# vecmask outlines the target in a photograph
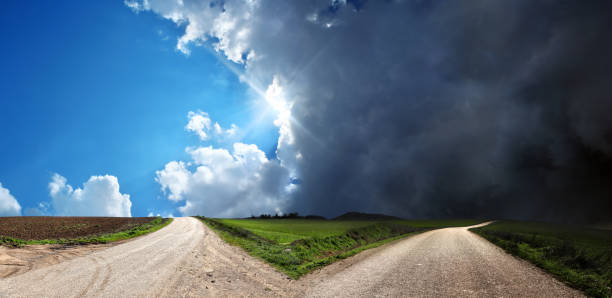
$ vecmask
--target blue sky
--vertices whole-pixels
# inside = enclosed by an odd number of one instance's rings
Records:
[[[254,104],[254,93],[230,71],[209,46],[193,47],[189,56],[176,50],[176,41],[185,29],[150,12],[134,13],[120,1],[68,2],[41,1],[34,5],[14,1],[4,4],[0,19],[0,66],[0,182],[19,202],[24,210],[50,200],[48,185],[54,173],[59,173],[76,189],[92,176],[109,174],[117,177],[121,192],[131,196],[131,216],[146,216],[149,212],[176,213],[177,203],[164,199],[159,184],[155,182],[155,172],[163,168],[168,161],[187,159],[186,146],[207,146],[198,137],[185,131],[188,111],[204,111],[224,128],[233,124],[252,128],[241,135],[240,142],[256,144],[270,159],[275,157],[278,130],[273,124],[273,117],[259,122],[254,129],[251,122],[260,111]],[[227,147],[231,144],[214,143],[215,147]]]

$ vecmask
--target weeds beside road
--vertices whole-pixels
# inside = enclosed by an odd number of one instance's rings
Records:
[[[588,295],[598,297],[612,297],[612,231],[586,228],[578,226],[558,225],[530,222],[500,221],[484,227],[470,229],[474,232],[514,255],[527,260],[539,267],[547,271],[574,288],[582,290]]]

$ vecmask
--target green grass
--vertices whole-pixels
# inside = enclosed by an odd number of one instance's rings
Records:
[[[326,220],[290,219],[215,219],[218,221],[227,225],[239,227],[248,230],[256,235],[280,244],[289,244],[299,239],[318,238],[341,235],[351,229],[355,229],[364,227],[379,223],[390,223],[400,225],[406,225],[415,228],[423,228],[427,229],[448,227],[467,226],[484,222],[480,220],[380,220],[382,221]]]
[[[24,240],[0,235],[0,245],[19,247],[25,245],[52,244],[79,245],[90,244],[107,243],[132,238],[156,231],[164,227],[172,222],[172,218],[164,219],[158,217],[148,223],[143,224],[121,232],[98,235],[93,235],[89,237],[70,239],[55,239],[33,240]]]
[[[451,227],[462,227],[474,225],[485,222],[488,220],[476,219],[445,219],[443,220],[394,220],[394,222],[411,226],[432,229]]]
[[[280,244],[288,244],[297,240],[317,237],[321,238],[343,234],[348,230],[354,228],[359,228],[374,224],[373,222],[363,221],[342,221],[320,220],[292,219],[218,219],[218,221],[225,224],[242,228],[248,230],[256,235]]]
[[[401,220],[367,221],[315,220],[291,219],[214,219],[197,217],[218,233],[220,237],[230,244],[240,246],[252,255],[260,258],[284,272],[290,277],[295,279],[313,270],[368,249],[429,229],[442,227],[471,225],[480,221],[414,221]]]
[[[612,297],[612,231],[575,226],[530,222],[502,221],[484,227],[472,229],[471,230],[512,254],[527,260],[552,274],[567,284],[577,289],[584,291],[587,295],[597,297]]]

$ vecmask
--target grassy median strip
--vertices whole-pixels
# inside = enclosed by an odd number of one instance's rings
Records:
[[[139,224],[128,229],[111,233],[106,233],[91,235],[75,238],[65,239],[61,238],[57,239],[33,239],[27,240],[15,238],[13,237],[0,235],[0,245],[17,247],[25,245],[48,244],[54,244],[77,245],[90,244],[105,243],[128,239],[156,231],[164,227],[172,222],[172,218],[164,219],[160,217],[156,217],[150,221],[142,224]]]
[[[320,220],[230,220],[197,217],[215,231],[227,242],[241,247],[252,255],[260,258],[284,272],[290,277],[295,279],[315,269],[355,254],[362,250],[380,245],[392,240],[406,236],[423,229],[390,223],[362,222],[347,222]],[[236,225],[236,221],[249,225],[255,232]],[[296,230],[304,232],[308,231],[309,237],[291,233]],[[272,229],[272,231],[266,231],[266,227]],[[285,241],[293,239],[289,244]],[[357,228],[350,228],[355,224]],[[284,231],[273,231],[280,229]]]
[[[529,261],[539,267],[554,275],[567,284],[577,289],[584,291],[587,295],[597,297],[612,297],[612,231],[587,228],[578,226],[558,225],[530,222],[500,221],[484,227],[470,229],[473,231],[512,254]]]
[[[214,219],[202,217],[197,217],[219,234],[221,238],[232,245],[239,246],[252,255],[260,258],[284,272],[290,277],[296,279],[305,274],[321,267],[371,248],[420,232],[435,228],[453,226],[461,226],[475,224],[480,221],[474,220],[410,221],[404,220],[383,220],[379,221],[365,220],[324,220],[302,219]]]

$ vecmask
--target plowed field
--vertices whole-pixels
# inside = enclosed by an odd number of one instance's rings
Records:
[[[72,239],[90,236],[120,232],[131,229],[136,226],[151,222],[156,218],[152,217],[120,218],[121,217],[0,217],[0,236],[6,236],[19,239],[26,240],[61,239]]]

